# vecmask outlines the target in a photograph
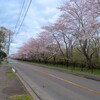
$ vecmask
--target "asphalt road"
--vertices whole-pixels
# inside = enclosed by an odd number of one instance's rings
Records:
[[[41,98],[43,100],[100,100],[100,82],[84,78],[76,76],[69,74],[54,70],[41,67],[29,64],[23,63],[16,61],[10,61],[10,64],[15,67],[15,68],[18,72],[21,77],[23,77],[23,78],[31,87]]]

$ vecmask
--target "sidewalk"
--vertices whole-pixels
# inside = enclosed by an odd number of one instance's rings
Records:
[[[18,76],[12,77],[8,77],[5,75],[9,72],[8,71],[6,63],[5,65],[0,65],[0,100],[10,100],[8,99],[10,96],[19,95],[26,94],[26,90],[23,85],[17,77]]]

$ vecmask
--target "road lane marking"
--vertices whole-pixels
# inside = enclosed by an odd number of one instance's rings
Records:
[[[86,87],[81,85],[68,80],[64,79],[60,77],[58,77],[52,74],[50,74],[47,72],[42,71],[37,69],[31,68],[34,70],[38,72],[40,72],[44,74],[55,78],[59,80],[63,81],[67,83],[69,83],[80,88],[84,89],[97,94],[100,94],[100,92]]]

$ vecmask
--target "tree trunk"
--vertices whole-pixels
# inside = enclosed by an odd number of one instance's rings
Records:
[[[89,70],[90,68],[91,70],[92,66],[91,58],[87,57],[86,60],[87,58],[87,66]]]

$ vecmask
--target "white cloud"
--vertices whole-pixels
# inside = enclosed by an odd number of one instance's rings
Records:
[[[40,27],[46,25],[48,25],[48,22],[52,23],[56,20],[59,15],[59,11],[55,8],[63,1],[61,0],[33,0],[33,1],[29,10],[20,31],[17,35],[17,37],[15,34],[13,41],[13,43],[11,43],[11,47],[10,52],[11,54],[16,52],[20,46],[22,46],[23,43],[27,42],[30,37],[35,37],[33,38],[37,37],[37,34],[41,31]],[[19,15],[19,13],[21,9],[22,4],[22,0],[9,0],[9,2],[5,3],[5,0],[2,0],[1,4],[0,5],[0,9],[3,9],[1,14],[0,17],[1,21],[0,19],[0,24],[4,25],[5,26],[11,28],[9,29],[14,29],[17,19]]]
[[[53,8],[49,7],[46,7],[45,11],[43,12],[46,14],[50,14],[58,12],[59,11],[55,8],[57,7],[51,7]]]
[[[54,3],[54,4],[57,3],[55,4],[59,3],[59,0],[37,0],[37,2],[43,5],[46,5]]]

